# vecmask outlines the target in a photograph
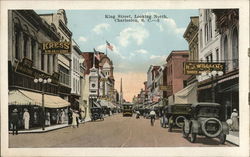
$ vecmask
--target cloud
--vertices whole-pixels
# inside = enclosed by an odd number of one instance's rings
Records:
[[[143,49],[138,49],[140,50],[136,50],[135,52],[141,54],[147,54],[149,52],[147,50]]]
[[[166,18],[164,19],[159,19],[163,22],[159,23],[156,23],[156,26],[158,26],[160,31],[163,32],[165,30],[171,30],[172,33],[172,31],[176,34],[183,34],[185,32],[185,28],[182,28],[178,27],[174,19],[170,18]],[[143,14],[148,15],[154,16],[155,15],[160,15],[160,14],[153,12],[147,12]]]
[[[185,28],[178,28],[178,27],[174,19],[168,18],[169,19],[164,19],[164,20],[168,26],[172,29],[173,29],[173,31],[177,34],[183,34],[185,30]]]
[[[127,47],[130,42],[132,41],[136,42],[137,45],[141,45],[144,41],[149,35],[149,33],[146,29],[142,27],[138,27],[132,28],[133,27],[130,27],[126,28],[120,32],[118,39],[120,45],[124,47]]]
[[[86,42],[87,40],[87,38],[82,36],[80,36],[78,40],[82,42]]]
[[[127,58],[120,53],[122,52],[120,52],[118,47],[112,43],[110,43],[113,47],[113,51],[108,50],[109,53],[112,53],[117,55],[123,59],[125,59]],[[102,45],[97,46],[96,50],[98,51],[105,52],[106,52],[106,44],[102,44]]]
[[[99,24],[95,26],[92,30],[93,31],[97,34],[101,34],[104,30],[107,30],[110,26],[110,25],[106,23],[101,23],[103,24]]]
[[[150,59],[154,59],[161,58],[163,56],[152,55],[151,54]]]

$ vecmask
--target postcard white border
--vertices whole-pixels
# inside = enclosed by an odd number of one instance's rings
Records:
[[[1,27],[0,31],[1,39],[0,45],[1,69],[1,150],[3,156],[248,156],[249,150],[249,107],[248,103],[249,81],[249,59],[247,51],[249,46],[249,2],[246,0],[240,0],[236,2],[230,0],[218,1],[196,1],[198,0],[191,1],[187,0],[183,1],[179,0],[177,1],[1,1],[1,17],[0,21]],[[240,147],[172,147],[150,148],[146,147],[138,148],[8,148],[8,130],[7,125],[8,113],[7,115],[8,107],[8,92],[8,84],[6,80],[8,80],[7,72],[8,48],[8,28],[7,9],[30,9],[53,10],[60,9],[62,8],[66,10],[71,9],[77,10],[82,9],[117,9],[115,10],[124,9],[187,9],[210,8],[240,8],[240,21],[239,42],[240,50],[239,63],[240,83],[239,87],[240,91]]]

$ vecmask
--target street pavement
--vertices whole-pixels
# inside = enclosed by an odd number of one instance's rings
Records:
[[[26,147],[31,148],[64,147],[211,147],[234,147],[235,145],[227,142],[223,145],[219,144],[218,139],[210,139],[199,136],[197,138],[196,143],[191,143],[186,139],[182,137],[181,129],[173,129],[173,132],[168,132],[166,128],[161,128],[158,120],[155,121],[155,125],[153,126],[150,125],[150,119],[144,119],[142,116],[140,119],[136,119],[135,116],[131,117],[122,117],[122,114],[119,114],[108,117],[106,117],[104,121],[87,122],[79,126],[79,128],[73,128],[69,127],[61,129],[43,133],[30,133],[15,135],[9,134],[9,147],[14,148],[24,148]]]

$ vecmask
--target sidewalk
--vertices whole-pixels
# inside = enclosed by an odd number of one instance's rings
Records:
[[[45,130],[42,130],[42,128],[36,129],[26,130],[22,130],[18,131],[18,134],[33,133],[42,133],[55,130],[60,129],[71,126],[67,124],[58,124],[60,125],[56,125],[45,127]],[[80,122],[80,124],[90,121],[91,120],[85,120],[87,121]],[[12,134],[12,131],[9,131],[9,134]]]
[[[229,135],[228,133],[226,140],[231,143],[236,145],[239,146],[239,132],[238,131],[234,131],[233,133],[233,131],[229,131]]]

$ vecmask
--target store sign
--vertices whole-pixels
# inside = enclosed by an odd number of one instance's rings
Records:
[[[172,89],[172,86],[167,86],[161,85],[160,84],[159,89],[163,91],[168,91]]]
[[[199,75],[203,72],[221,71],[223,71],[224,73],[225,67],[225,63],[214,63],[216,62],[211,63],[197,62],[185,62],[184,65],[184,74],[187,75]]]
[[[52,75],[52,76],[47,74],[43,72],[38,70],[39,69],[35,69],[32,67],[33,63],[32,61],[26,58],[25,58],[21,61],[23,62],[19,62],[15,65],[14,69],[15,67],[15,72],[21,73],[35,78],[45,77],[53,79],[52,80],[52,82],[57,81],[59,81],[59,75],[60,77],[59,73],[54,72]]]
[[[45,54],[64,54],[71,53],[71,42],[46,42],[42,44],[42,49]]]

